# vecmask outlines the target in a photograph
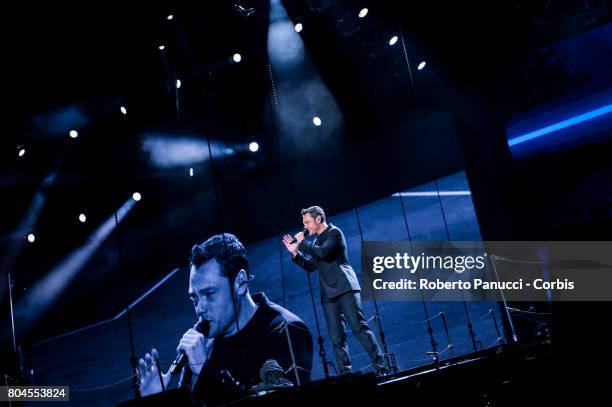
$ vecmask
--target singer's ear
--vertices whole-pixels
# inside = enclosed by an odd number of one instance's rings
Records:
[[[248,290],[248,276],[246,270],[242,269],[238,272],[238,273],[235,280],[234,287],[235,290],[238,295],[244,295]]]

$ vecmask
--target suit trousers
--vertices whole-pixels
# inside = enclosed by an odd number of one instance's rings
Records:
[[[377,371],[385,369],[385,364],[384,359],[377,341],[372,331],[369,327],[364,317],[361,307],[360,291],[351,291],[331,299],[323,299],[322,304],[330,338],[333,344],[336,361],[340,374],[350,373],[352,369],[347,340],[346,329],[347,323],[356,339],[360,342],[362,346],[372,361],[372,363]]]

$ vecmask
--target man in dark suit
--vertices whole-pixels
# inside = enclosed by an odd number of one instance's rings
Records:
[[[332,224],[327,225],[324,210],[316,205],[302,210],[302,218],[304,227],[310,236],[317,236],[314,243],[304,239],[304,232],[300,232],[293,237],[286,235],[282,239],[287,249],[292,255],[293,261],[308,272],[318,270],[322,305],[330,336],[333,343],[336,360],[339,370],[343,374],[350,373],[352,368],[348,349],[345,325],[347,321],[352,333],[361,344],[370,357],[378,374],[386,374],[386,369],[384,359],[376,339],[365,319],[361,308],[360,287],[354,271],[348,260],[346,241],[341,230]]]

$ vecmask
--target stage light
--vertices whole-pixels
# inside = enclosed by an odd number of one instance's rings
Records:
[[[135,200],[127,199],[125,203],[120,207],[85,239],[83,245],[76,248],[54,266],[39,280],[28,289],[20,298],[16,308],[20,318],[20,327],[27,330],[29,326],[36,323],[45,313],[55,301],[61,298],[63,292],[84,268],[89,261],[112,232],[116,230],[116,225],[122,221],[136,204]]]
[[[134,201],[140,201],[142,197],[140,193],[136,192],[135,192],[132,197]]]
[[[398,37],[397,36],[393,36],[389,41],[389,45],[393,46],[394,45],[397,43],[398,39]]]
[[[120,109],[121,113],[125,115],[127,114],[127,109],[123,106],[121,106]]]
[[[165,48],[165,46],[163,45],[161,45],[157,48],[161,51],[163,51]]]
[[[240,54],[239,53],[235,53],[233,56],[233,60],[235,63],[239,63],[240,62],[242,58]]]
[[[19,157],[23,157],[25,155],[26,151],[24,148],[20,148],[22,149],[19,149],[18,154]]]
[[[367,16],[369,10],[367,9],[369,8],[364,8],[360,10],[359,15],[358,13],[359,18],[363,18]]]
[[[295,25],[295,31],[299,33],[303,30],[303,25],[302,23],[298,23],[296,24]]]
[[[165,18],[169,21],[172,21],[174,17],[172,14],[170,14]]]
[[[199,134],[156,133],[143,133],[141,136],[141,149],[148,157],[151,163],[158,168],[168,168],[179,167],[181,172],[185,170],[209,159],[209,152],[207,142],[203,140]],[[214,157],[222,157],[234,154],[233,150],[229,155],[226,151],[227,144],[223,142],[212,140],[211,145]]]
[[[467,196],[471,195],[471,191],[467,190],[459,190],[455,191],[427,191],[407,192],[395,193],[391,195],[394,197],[424,197],[447,196]]]
[[[194,171],[192,167],[191,169],[190,167],[189,172],[190,177],[193,177],[194,173]]]
[[[76,139],[78,137],[78,133],[77,131],[73,129],[74,130],[70,130],[69,135],[71,138]]]
[[[320,118],[317,116],[315,116],[312,121],[315,126],[321,126],[322,122]]]
[[[426,63],[427,62],[424,61],[420,62],[417,68],[418,70],[422,70],[426,65]]]
[[[78,218],[81,223],[85,223],[86,221],[86,215],[82,213],[81,213]]]
[[[259,149],[259,144],[256,142],[251,142],[249,145],[249,150],[252,152],[257,152]]]
[[[240,15],[244,17],[249,17],[256,12],[255,8],[246,6],[247,5],[240,4],[243,3],[239,1],[233,4],[234,10]]]
[[[607,115],[612,113],[612,103],[593,110],[585,112],[581,114],[573,116],[561,121],[554,123],[542,128],[512,138],[507,141],[510,148],[520,144],[546,136],[550,134],[581,123],[592,120],[601,116]]]
[[[182,83],[180,79],[177,79],[176,82],[176,89],[180,89],[182,85]]]
[[[32,117],[32,124],[39,135],[55,136],[67,133],[67,130],[74,129],[85,128],[90,122],[93,112],[86,111],[85,105],[78,105],[74,104],[68,106],[55,108],[45,113],[38,114]]]
[[[33,243],[35,240],[35,235],[31,233],[27,237],[28,242]]]

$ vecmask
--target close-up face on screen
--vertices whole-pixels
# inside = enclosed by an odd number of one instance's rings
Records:
[[[11,406],[202,406],[371,405],[388,406],[479,405],[483,406],[564,405],[571,398],[588,405],[604,399],[605,329],[612,302],[612,3],[608,0],[427,2],[351,0],[168,0],[143,4],[96,0],[90,2],[8,3],[5,10],[6,126],[1,142],[0,185],[2,196],[0,231],[0,404]]]

